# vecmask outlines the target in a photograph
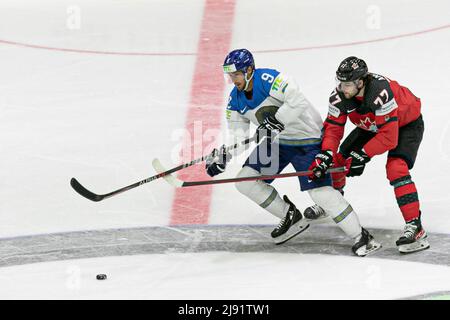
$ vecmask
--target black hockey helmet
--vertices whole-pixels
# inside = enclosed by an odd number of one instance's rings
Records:
[[[336,72],[336,77],[338,81],[345,82],[354,81],[365,77],[368,73],[368,69],[367,65],[364,60],[358,58],[354,56],[350,56],[343,60],[340,64]]]

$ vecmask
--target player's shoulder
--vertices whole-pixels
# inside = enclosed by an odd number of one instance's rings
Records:
[[[288,82],[289,77],[285,74],[275,69],[262,68],[260,69],[256,69],[255,76],[255,81],[258,85],[263,91],[267,95],[274,96],[278,97],[279,95],[283,95]]]
[[[369,73],[369,79],[366,85],[366,94],[371,94],[377,96],[380,91],[385,90],[389,92],[392,92],[390,85],[390,79],[381,75],[373,73]]]
[[[256,68],[255,71],[255,77],[258,77],[262,78],[264,74],[266,74],[275,77],[280,73],[278,70],[269,68]]]
[[[269,93],[272,86],[275,80],[278,76],[280,73],[279,71],[275,69],[263,68],[259,68],[255,69],[254,79],[255,79],[254,83],[255,85],[260,87],[267,93]]]
[[[337,117],[341,112],[343,113],[347,113],[347,109],[349,109],[348,105],[352,102],[345,98],[345,97],[342,93],[335,88],[330,94],[329,97],[329,113]]]
[[[394,94],[391,88],[390,84],[390,80],[386,77],[373,73],[371,73],[365,87],[364,96],[365,104],[370,110],[375,111],[379,109],[384,105],[389,102],[394,100]]]

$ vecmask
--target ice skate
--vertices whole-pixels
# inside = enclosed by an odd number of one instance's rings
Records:
[[[400,253],[410,253],[428,249],[430,246],[427,240],[427,234],[423,228],[421,224],[420,217],[414,220],[407,222],[402,235],[396,242]]]
[[[382,245],[376,241],[375,241],[373,237],[366,229],[362,228],[362,230],[361,234],[357,237],[353,246],[352,247],[352,252],[356,255],[362,257],[363,257],[372,253],[376,251],[382,247]]]
[[[272,231],[271,235],[274,240],[276,244],[281,244],[286,242],[307,229],[309,226],[308,222],[303,217],[300,211],[296,207],[288,198],[286,195],[282,198],[289,204],[289,208],[287,213],[285,217],[281,220],[278,226]]]
[[[311,222],[317,222],[328,217],[328,216],[324,209],[319,206],[320,205],[315,204],[305,209],[304,213],[303,213],[305,218],[308,220],[311,220]]]

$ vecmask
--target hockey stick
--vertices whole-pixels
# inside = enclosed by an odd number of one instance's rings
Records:
[[[238,182],[260,180],[267,180],[297,176],[306,176],[312,173],[312,171],[300,171],[298,172],[286,173],[282,174],[270,175],[253,176],[249,177],[244,177],[225,179],[212,180],[198,181],[184,181],[174,177],[170,174],[166,175],[163,177],[168,183],[177,188],[197,186]],[[153,159],[152,164],[156,172],[162,172],[165,170],[161,163],[158,159]],[[344,172],[348,170],[346,167],[338,167],[327,170],[328,173]]]
[[[92,192],[87,189],[73,177],[70,182],[72,187],[77,193],[86,198],[92,201],[96,202],[101,201],[134,188],[157,179],[163,177],[180,170],[191,166],[206,160],[213,155],[212,153],[197,159],[191,161],[191,162],[180,165],[169,170],[164,170],[153,176],[119,189],[106,194],[96,194]],[[226,151],[230,151],[244,145],[246,145],[256,140],[256,134],[252,137],[242,141],[230,146],[226,147]]]

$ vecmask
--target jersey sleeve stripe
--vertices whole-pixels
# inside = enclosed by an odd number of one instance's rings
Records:
[[[340,126],[345,127],[345,124],[339,123],[335,121],[328,118],[325,120],[325,121],[331,124],[337,125]]]
[[[377,126],[378,130],[379,129],[385,125],[391,122],[393,122],[398,121],[398,117],[391,117],[393,118],[389,118],[385,123],[378,125]]]

